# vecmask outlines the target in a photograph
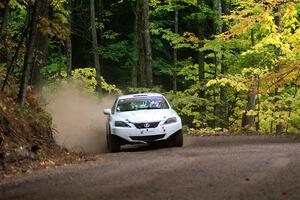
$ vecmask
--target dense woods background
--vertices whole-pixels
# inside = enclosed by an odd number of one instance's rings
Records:
[[[12,95],[22,107],[26,107],[28,96],[27,92],[33,90],[39,94],[52,83],[70,80],[81,80],[86,84],[85,89],[101,96],[110,93],[116,94],[151,91],[164,93],[177,111],[182,116],[184,124],[188,127],[190,132],[214,132],[228,130],[240,130],[247,129],[270,133],[298,132],[300,128],[300,97],[299,93],[300,57],[300,1],[270,0],[113,0],[3,0],[0,2],[1,16],[0,71],[2,75],[1,90],[3,94]],[[15,84],[19,85],[16,94],[11,93]]]

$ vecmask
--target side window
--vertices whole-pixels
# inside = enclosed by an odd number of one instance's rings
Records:
[[[170,101],[169,103],[165,97],[163,97],[164,101],[163,106],[162,105],[163,109],[170,109],[171,107]]]
[[[117,98],[114,103],[111,109],[112,114],[116,113],[115,112],[116,105],[118,101],[118,98]]]

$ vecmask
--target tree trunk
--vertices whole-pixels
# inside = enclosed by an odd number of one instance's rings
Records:
[[[40,71],[45,64],[47,63],[48,57],[48,35],[42,33],[41,30],[36,30],[38,31],[37,35],[37,40],[36,49],[38,53],[36,54],[34,59],[35,61],[32,67],[31,78],[30,85],[32,85],[34,90],[40,92],[42,88],[43,75],[42,75]],[[49,13],[47,1],[42,1],[40,11],[42,17],[48,18],[48,13]]]
[[[70,34],[66,41],[66,47],[67,63],[67,77],[69,80],[72,76],[72,39],[71,41],[72,37],[72,1],[71,1],[68,6],[69,13],[68,18],[68,29],[70,30]]]
[[[98,0],[98,23],[103,23],[103,15],[105,14],[104,11],[104,5],[103,0]],[[103,33],[103,29],[101,28],[100,28],[97,35],[98,35],[98,46],[100,46],[101,47],[103,42],[104,42],[102,37]],[[100,68],[102,66],[104,66],[104,60],[101,54],[97,54],[99,55]]]
[[[94,0],[90,0],[90,12],[92,35],[92,44],[94,59],[94,63],[96,70],[96,77],[97,85],[96,89],[99,96],[103,96],[102,86],[101,77],[101,71],[99,57],[98,52],[97,54],[96,50],[98,47],[97,34],[95,22],[95,2]]]
[[[247,112],[250,110],[255,110],[256,108],[256,96],[258,80],[258,76],[256,75],[255,75],[252,81],[252,83],[249,91],[247,97],[247,103],[245,106],[244,112],[242,115],[242,121],[241,126],[242,128],[249,127],[247,128],[253,127],[255,120],[255,116],[250,115],[252,116],[247,115]],[[253,30],[251,30],[251,40],[252,48],[255,44],[255,40]]]
[[[138,74],[137,79],[138,83],[138,87],[146,87],[147,85],[145,70],[145,48],[143,34],[144,27],[143,22],[143,1],[141,0],[137,0],[137,39],[139,57],[138,61],[138,65],[139,67],[137,71]]]
[[[220,99],[222,103],[221,114],[224,120],[224,123],[222,127],[225,128],[227,127],[229,122],[228,119],[230,118],[228,118],[230,106],[227,101],[227,99],[226,88],[222,87],[221,86],[220,93]],[[228,67],[225,62],[224,63],[225,57],[223,53],[221,60],[221,66],[220,73],[221,71],[221,76],[223,76],[227,73]],[[230,11],[231,1],[225,0],[223,3],[224,7],[223,5],[225,15],[230,15]],[[220,28],[219,27],[219,31],[224,31],[225,33],[228,29],[228,27],[221,24],[219,24]],[[220,6],[221,1],[219,4],[219,15],[220,14],[222,14],[222,10],[221,12],[220,9],[222,9]],[[219,16],[220,18],[221,20],[221,16]]]
[[[5,6],[2,18],[1,27],[0,33],[1,37],[4,35],[5,35],[6,30],[8,22],[9,16],[9,4],[10,0],[4,0],[4,6]]]
[[[24,63],[21,80],[20,83],[20,88],[18,96],[18,100],[19,102],[22,106],[25,104],[27,92],[28,83],[30,78],[30,74],[32,67],[34,63],[34,52],[37,42],[38,37],[38,33],[37,29],[38,19],[41,13],[41,9],[43,4],[46,0],[37,0],[33,6],[32,7],[32,15],[30,23],[30,30],[29,35],[28,42],[26,46],[26,51],[24,59]]]
[[[31,14],[30,13],[31,8],[29,8],[30,6],[28,7],[28,11],[26,17],[25,24],[16,49],[14,54],[12,58],[12,59],[7,58],[7,59],[9,62],[9,64],[7,70],[6,75],[1,88],[1,91],[4,91],[6,85],[7,85],[9,77],[13,72],[14,71],[15,63],[16,62],[24,40],[28,32],[28,30],[30,27]]]
[[[72,68],[73,70],[72,65],[72,46],[71,33],[70,36],[67,38],[66,43],[66,53],[67,57],[66,55],[67,59],[67,77],[69,80],[72,76]]]
[[[222,25],[221,21],[222,13],[222,5],[221,0],[214,0],[214,9],[216,18],[215,25],[215,30],[216,34],[218,34],[222,33]]]
[[[177,91],[177,60],[178,58],[177,59],[178,54],[177,56],[178,51],[175,47],[173,50],[173,90],[176,91]],[[174,28],[175,35],[176,34],[178,34],[178,8],[175,8],[174,23],[175,23]]]
[[[197,59],[198,67],[199,67],[198,72],[198,77],[200,84],[199,98],[205,98],[205,67],[204,52],[202,51],[198,51]],[[200,42],[199,44],[199,48],[203,48],[204,44],[203,39],[204,41],[204,26],[203,19],[199,17],[197,24],[198,28],[198,37]],[[201,0],[197,0],[197,4],[200,8],[201,4]],[[200,111],[204,111],[205,110],[205,106],[200,109]]]
[[[139,57],[139,82],[140,86],[145,87],[152,87],[153,85],[152,59],[151,42],[149,24],[149,0],[137,0],[137,4],[138,28],[138,35]]]
[[[227,101],[227,96],[226,89],[225,87],[221,87],[220,90],[220,100],[222,105],[221,106],[220,113],[223,119],[223,123],[224,122],[221,127],[224,128],[226,128],[228,124],[228,121],[225,120],[228,119],[229,107],[230,106]],[[221,77],[223,77],[227,72],[227,67],[225,63],[224,64],[225,57],[226,56],[222,55],[221,62],[221,70],[220,68]]]
[[[213,91],[213,101],[214,103],[213,108],[213,112],[214,116],[217,116],[217,97],[218,95],[215,88]],[[215,65],[214,72],[214,79],[216,79],[218,74],[217,73],[218,61],[217,54],[218,53],[214,52],[214,67]],[[217,124],[216,125],[216,121],[214,118],[212,126],[213,127],[215,128]]]
[[[280,30],[282,26],[281,15],[281,7],[279,4],[278,6],[275,10],[276,14],[275,21],[275,23],[278,28],[277,32],[278,32],[282,31]],[[279,134],[283,133],[283,127],[281,123],[280,123],[276,125],[276,133]],[[276,57],[280,57],[281,55],[281,51],[280,47],[275,47],[275,53]],[[277,63],[275,70],[276,72],[280,72],[279,71],[281,67],[279,63]],[[275,96],[276,96],[280,95],[280,91],[279,93],[278,88],[275,88]],[[281,111],[281,108],[278,107],[276,110],[277,111]],[[275,105],[278,100],[278,98],[275,98]]]
[[[296,77],[294,84],[292,85],[295,85],[295,90],[293,95],[293,99],[296,100],[296,97],[299,89],[299,85],[296,84],[297,80],[298,82],[300,69],[298,71],[297,79]],[[288,111],[289,109],[288,115],[288,119],[292,118],[291,117],[292,111],[292,107],[291,109],[292,104],[290,103],[288,106]],[[289,122],[286,127],[286,131],[284,132],[288,133],[289,125],[290,122],[291,124],[291,120],[289,120]]]
[[[222,5],[221,0],[214,0],[213,3],[214,10],[215,16],[214,26],[215,30],[215,34],[217,35],[222,33],[222,25],[221,21],[222,13]],[[215,116],[219,116],[219,118],[224,119],[224,116],[222,116],[223,111],[221,106],[219,105],[221,104],[216,104],[214,107],[214,114]],[[220,63],[222,68],[222,63],[220,62],[221,58],[218,57],[218,52],[214,52],[215,54],[215,78],[218,76],[217,73]],[[221,99],[220,97],[222,89],[221,90],[217,95],[215,90],[214,98],[214,102],[217,103],[216,98]],[[217,126],[220,126],[220,124],[217,124]]]
[[[255,119],[254,116],[250,115],[252,116],[247,115],[247,112],[250,110],[255,110],[256,106],[256,95],[257,87],[258,77],[256,74],[253,79],[251,87],[248,93],[247,103],[245,107],[245,111],[242,116],[242,128],[246,127],[247,125],[250,129],[250,127],[253,127]]]
[[[101,23],[102,21],[103,7],[103,0],[98,0],[98,18]],[[100,41],[98,42],[101,42],[101,38]],[[101,31],[100,34],[102,33]]]
[[[137,8],[137,4],[134,4],[132,1],[131,4],[134,15],[134,32],[133,45],[135,50],[139,49],[138,48],[138,37],[137,33],[138,27],[137,29],[138,23]],[[132,87],[137,87],[138,81],[137,73],[138,69],[138,65],[136,61],[130,56],[133,65],[132,66],[131,76],[132,82]]]
[[[4,6],[5,6],[2,18],[1,28],[0,31],[0,41],[5,47],[4,46],[4,51],[5,57],[9,58],[7,59],[11,59],[11,58],[9,50],[7,43],[7,26],[9,18],[9,9],[10,11],[9,4],[9,0],[4,0]],[[8,65],[9,65],[9,60],[8,63],[7,61]],[[1,59],[0,61],[1,63]]]
[[[34,62],[31,72],[31,78],[30,85],[32,85],[34,90],[38,92],[40,92],[42,88],[43,75],[42,75],[40,71],[42,68],[42,67],[46,65],[48,58],[48,39],[49,39],[47,35],[42,35],[42,33],[38,33],[38,35],[36,49],[39,54],[35,55]]]

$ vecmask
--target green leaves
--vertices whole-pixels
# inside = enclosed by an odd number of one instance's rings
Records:
[[[114,43],[110,45],[106,46],[102,46],[95,50],[97,52],[101,55],[103,56],[103,58],[118,62],[119,60],[125,56],[126,56],[126,52],[128,52],[128,48],[129,44],[128,41],[119,41],[121,42]]]
[[[65,78],[66,76],[66,58],[65,56],[61,56],[57,54],[53,54],[49,61],[49,64],[48,64],[42,68],[40,72],[45,76],[46,76],[48,80],[55,80],[59,78]]]

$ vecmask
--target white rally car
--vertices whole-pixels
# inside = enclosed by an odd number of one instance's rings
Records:
[[[181,119],[173,109],[163,95],[155,93],[142,93],[140,94],[136,94],[121,96],[117,98],[111,109],[104,109],[104,114],[108,115],[107,126],[107,144],[110,152],[116,152],[120,151],[120,146],[125,144],[136,143],[154,143],[158,141],[169,140],[173,142],[173,146],[183,146],[182,126]]]

